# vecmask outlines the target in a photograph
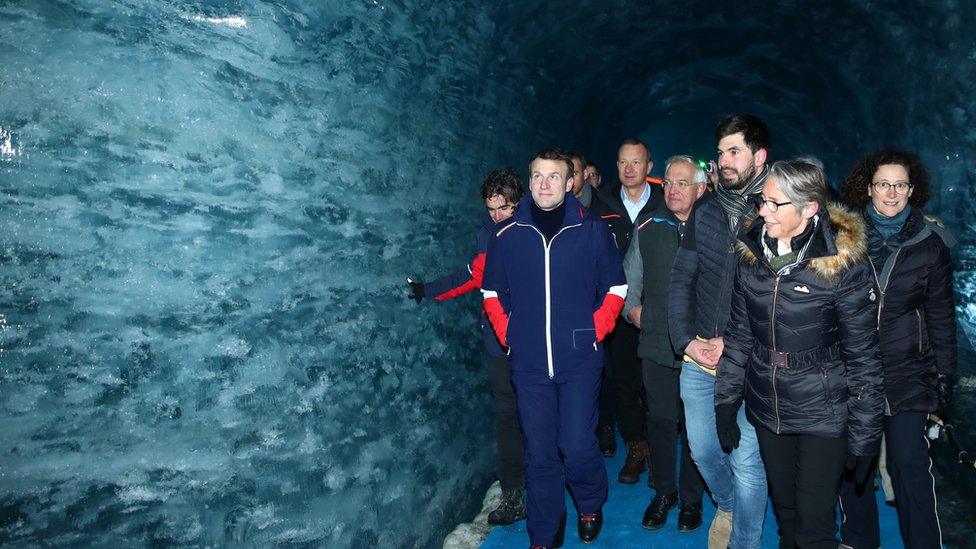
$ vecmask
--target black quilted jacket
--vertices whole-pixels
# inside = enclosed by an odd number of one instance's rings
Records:
[[[875,253],[887,244],[866,218],[872,267],[881,295],[879,317],[881,355],[884,366],[886,413],[892,415],[907,411],[933,412],[937,405],[937,374],[953,374],[956,369],[956,325],[949,246],[954,241],[945,229],[924,217],[920,211],[913,209],[896,239],[902,243],[888,254]]]
[[[730,319],[724,335],[725,348],[717,370],[715,405],[746,403],[746,415],[751,423],[779,434],[801,434],[825,437],[847,437],[849,454],[867,456],[878,454],[884,405],[882,367],[879,352],[876,319],[879,297],[866,253],[867,241],[862,217],[838,206],[830,206],[819,218],[802,261],[787,273],[774,271],[763,253],[760,240],[763,224],[761,218],[742,234]]]
[[[674,259],[668,296],[668,324],[672,345],[680,354],[696,336],[708,339],[722,335],[728,320],[731,301],[731,291],[736,261],[736,255],[733,249],[736,237],[730,226],[727,215],[713,192],[709,192],[695,203],[684,237]],[[749,219],[755,217],[755,208],[751,206],[744,214],[740,225],[746,225]]]

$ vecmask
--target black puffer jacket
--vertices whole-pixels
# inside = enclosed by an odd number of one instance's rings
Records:
[[[732,249],[736,239],[727,214],[713,192],[709,192],[695,203],[684,237],[674,259],[668,298],[668,320],[670,336],[674,349],[682,352],[697,335],[707,339],[722,336],[729,317],[732,283],[735,271],[736,255]],[[746,226],[748,220],[755,217],[755,207],[750,205],[740,221],[740,226]]]
[[[860,216],[836,205],[821,213],[802,260],[787,273],[776,274],[763,254],[761,241],[764,222],[760,219],[741,235],[731,315],[724,337],[725,348],[717,370],[715,405],[740,403],[744,396],[749,422],[780,434],[802,434],[826,437],[848,436],[848,453],[861,456],[878,455],[883,415],[883,384],[876,323],[878,298],[866,252],[866,232]]]
[[[933,412],[937,405],[937,374],[953,374],[956,368],[956,325],[949,246],[954,241],[945,229],[924,217],[919,210],[913,209],[900,232],[890,240],[902,243],[886,254],[881,253],[886,242],[866,215],[871,261],[881,295],[878,323],[880,330],[880,343],[885,379],[886,415],[909,411]]]

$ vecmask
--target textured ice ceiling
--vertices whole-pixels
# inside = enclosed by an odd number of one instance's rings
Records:
[[[624,2],[392,2],[381,0],[313,2],[81,1],[0,2],[0,543],[6,546],[155,544],[204,546],[417,547],[437,546],[452,524],[469,517],[493,474],[492,412],[474,316],[477,299],[421,307],[404,299],[402,277],[440,275],[466,261],[479,215],[477,187],[486,170],[507,165],[522,169],[531,152],[545,145],[574,147],[607,164],[621,140],[638,134],[652,144],[657,161],[677,152],[711,154],[713,125],[720,114],[748,110],[768,120],[776,143],[774,157],[801,152],[821,156],[835,182],[859,156],[884,144],[899,144],[922,152],[939,184],[932,203],[961,239],[959,293],[968,297],[972,286],[974,98],[974,10],[967,2]],[[968,330],[976,317],[976,306],[968,298],[959,306]]]

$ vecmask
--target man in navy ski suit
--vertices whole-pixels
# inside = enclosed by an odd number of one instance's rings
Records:
[[[566,514],[563,486],[568,483],[577,505],[579,538],[587,543],[596,539],[602,525],[602,506],[607,496],[607,477],[596,435],[598,403],[603,366],[603,338],[612,330],[626,295],[626,284],[620,257],[604,221],[586,214],[572,193],[573,161],[560,151],[550,150],[537,154],[530,166],[530,196],[523,199],[512,218],[498,225],[488,248],[482,288],[486,313],[501,343],[508,347],[519,415],[525,438],[525,468],[529,538],[533,547],[552,547],[561,537],[560,525]]]

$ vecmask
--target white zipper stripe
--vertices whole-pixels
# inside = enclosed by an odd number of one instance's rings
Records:
[[[486,299],[493,298],[497,298],[498,296],[497,292],[489,290],[486,290],[482,289],[481,291],[483,295],[483,299],[488,300]]]
[[[577,224],[564,227],[553,236],[552,240],[547,243],[545,237],[537,228],[532,225],[521,223],[512,224],[531,228],[537,232],[542,240],[544,251],[545,287],[546,311],[546,343],[548,374],[550,379],[554,378],[554,370],[552,346],[551,321],[551,299],[550,266],[550,248],[553,241],[563,232],[567,229],[581,226],[583,224]]]

